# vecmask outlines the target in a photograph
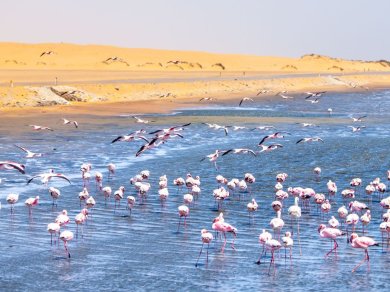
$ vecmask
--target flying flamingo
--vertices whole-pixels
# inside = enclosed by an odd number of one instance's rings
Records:
[[[213,239],[213,237],[212,233],[208,232],[206,229],[202,229],[201,231],[201,235],[202,245],[198,258],[196,263],[195,266],[196,267],[198,266],[198,262],[200,257],[202,253],[203,247],[205,243],[207,244],[206,257],[206,262],[208,262],[208,255],[209,245]]]
[[[182,205],[178,207],[179,216],[179,220],[178,227],[177,231],[179,231],[181,220],[182,217],[184,217],[184,226],[186,226],[186,221],[187,217],[189,214],[189,209],[186,205]]]
[[[363,260],[357,265],[356,265],[352,271],[352,273],[356,271],[356,269],[362,265],[366,260],[367,262],[368,268],[369,270],[369,261],[368,248],[371,246],[379,246],[379,244],[377,243],[372,239],[368,237],[362,236],[364,237],[359,237],[357,233],[352,233],[350,237],[351,246],[354,248],[361,248],[365,250],[365,256]]]
[[[25,174],[25,166],[22,164],[17,163],[12,161],[0,161],[0,170],[3,169],[7,170],[14,169],[18,171],[23,174]]]
[[[51,237],[51,245],[53,245],[53,233],[55,237],[60,233],[60,225],[58,223],[52,222],[54,223],[49,223],[47,227],[47,231],[50,233]],[[55,244],[57,243],[55,242],[54,242]]]
[[[39,200],[39,196],[34,197],[36,198],[29,198],[25,201],[25,205],[29,208],[29,214],[31,217],[32,213],[32,207],[36,206],[37,204],[38,206]]]
[[[224,236],[224,243],[222,247],[221,252],[224,252],[224,248],[225,248],[227,240],[226,236],[226,232],[229,232],[233,234],[233,240],[231,245],[233,249],[234,250],[235,250],[234,243],[236,236],[237,229],[233,226],[225,222],[224,223],[223,213],[221,212],[218,217],[214,219],[212,226],[212,229],[217,231],[218,232],[222,232]]]
[[[68,256],[68,258],[71,258],[71,256],[68,250],[67,245],[68,241],[72,240],[74,237],[73,232],[69,231],[70,230],[66,230],[62,232],[61,231],[60,238],[64,243],[64,247],[66,252],[67,252]]]
[[[69,179],[65,176],[62,174],[58,173],[54,173],[54,170],[52,169],[47,173],[42,173],[34,176],[27,181],[27,184],[31,183],[35,178],[41,178],[41,182],[46,185],[47,185],[52,178],[60,178],[65,180],[71,183]]]
[[[334,244],[333,248],[327,253],[326,252],[325,258],[327,258],[334,250],[336,257],[337,255],[337,251],[338,245],[336,240],[337,238],[338,237],[343,235],[342,231],[336,228],[331,228],[327,227],[323,224],[321,224],[318,229],[318,231],[320,235],[320,237],[324,238],[328,238],[333,240]]]

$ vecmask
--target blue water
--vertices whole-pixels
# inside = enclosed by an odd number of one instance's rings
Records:
[[[26,127],[15,131],[0,124],[0,160],[15,160],[26,164],[26,176],[13,171],[0,170],[0,199],[2,206],[0,213],[0,290],[58,291],[63,290],[85,291],[102,290],[212,290],[225,291],[250,289],[274,291],[288,287],[289,291],[342,290],[363,288],[383,291],[389,288],[390,252],[383,252],[381,247],[370,248],[370,272],[365,264],[352,275],[351,270],[363,258],[364,253],[349,246],[345,237],[339,239],[339,259],[331,258],[324,260],[324,254],[330,249],[331,243],[319,237],[317,230],[319,224],[327,222],[331,215],[337,216],[337,209],[344,203],[340,193],[354,177],[362,177],[364,187],[377,176],[386,182],[386,172],[390,167],[390,91],[326,94],[318,104],[307,103],[301,96],[289,101],[275,98],[244,104],[243,108],[237,107],[238,103],[205,105],[201,108],[181,110],[170,114],[144,116],[157,122],[145,126],[134,123],[130,113],[123,112],[111,117],[74,117],[80,121],[80,129],[65,126],[44,116],[36,117],[35,123],[55,127],[55,132],[32,132]],[[274,196],[275,175],[285,171],[289,176],[284,184],[285,189],[290,186],[312,187],[318,192],[327,193],[326,183],[330,178],[337,183],[339,191],[331,211],[323,220],[312,202],[312,209],[303,212],[301,223],[302,256],[299,255],[298,241],[294,232],[293,264],[285,263],[283,250],[276,257],[276,276],[268,275],[269,255],[260,266],[255,264],[261,250],[257,237],[263,228],[270,230],[269,222],[275,215],[271,207]],[[102,193],[97,192],[92,179],[89,188],[97,203],[84,230],[84,238],[75,239],[68,245],[72,258],[67,258],[61,242],[59,247],[50,245],[50,236],[46,230],[47,224],[53,221],[62,209],[67,209],[72,221],[68,228],[75,232],[74,216],[80,211],[78,195],[82,188],[80,168],[82,163],[92,163],[92,172],[101,171],[104,175],[104,186],[110,186],[115,190],[122,185],[126,187],[125,196],[137,194],[128,179],[145,169],[151,170],[151,190],[144,205],[137,203],[130,218],[124,199],[116,211],[112,198],[106,207]],[[240,202],[236,196],[223,204],[225,220],[238,229],[235,252],[228,244],[224,253],[220,253],[221,241],[217,239],[210,245],[208,265],[203,254],[198,269],[195,264],[201,246],[200,231],[203,227],[211,230],[212,220],[218,215],[212,194],[217,185],[215,178],[218,173],[229,179],[235,177],[241,179],[247,171],[257,177],[251,193],[242,194]],[[136,159],[135,154],[143,141],[109,144],[115,137],[145,127],[151,131],[164,127],[182,124],[192,122],[182,133],[184,138],[174,138],[158,148],[146,152]],[[218,170],[208,161],[199,162],[202,158],[218,149],[242,148],[247,147],[255,150],[262,137],[272,131],[248,130],[259,125],[274,125],[277,130],[292,133],[284,138],[271,141],[283,144],[283,148],[254,157],[247,155],[228,155],[218,159]],[[200,176],[202,193],[195,205],[191,206],[187,226],[177,231],[178,218],[177,207],[183,203],[182,197],[185,192],[178,193],[172,182],[176,177],[184,177],[188,173]],[[35,181],[27,186],[27,178],[51,168],[66,175],[72,180],[72,185],[60,180],[52,180],[49,185],[59,188],[62,192],[57,208],[53,207],[46,187]],[[371,206],[372,220],[368,228],[368,235],[381,242],[379,227],[382,211],[378,205],[379,197],[376,193]],[[158,196],[158,177],[168,175],[170,196],[165,206],[161,206]],[[239,131],[230,131],[227,137],[222,130],[211,130],[201,122],[214,122],[225,125],[241,125],[249,128]],[[34,151],[48,153],[45,157],[25,161],[20,151],[13,144],[22,145]],[[367,126],[360,132],[354,134],[348,126],[352,125],[351,116],[369,115],[361,124]],[[37,194],[42,199],[30,219],[24,200]],[[13,216],[4,198],[11,192],[20,193],[20,198]],[[253,222],[249,220],[246,206],[253,196],[260,205]],[[295,144],[298,139],[310,136],[320,136],[325,143]],[[284,204],[282,216],[286,223],[283,232],[289,230],[287,207],[293,204],[291,196]],[[107,181],[107,164],[111,162],[117,164],[117,172],[113,180]],[[320,180],[316,180],[312,171],[318,165],[323,171]],[[316,123],[318,127],[302,128],[301,122]],[[362,189],[356,199],[363,201],[368,200]],[[334,109],[331,117],[327,112],[328,107]],[[357,231],[361,235],[361,224]]]

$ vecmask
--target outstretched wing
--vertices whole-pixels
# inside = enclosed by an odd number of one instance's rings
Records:
[[[258,145],[260,145],[266,141],[269,136],[268,134],[267,136],[263,137],[263,138],[259,143]]]
[[[59,178],[64,179],[70,183],[71,185],[71,182],[65,175],[61,174],[56,174],[52,176],[55,177]]]

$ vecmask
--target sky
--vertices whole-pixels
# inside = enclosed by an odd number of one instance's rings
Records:
[[[1,0],[0,5],[2,12],[0,19],[0,41],[30,43],[53,42],[112,45],[124,47],[199,51],[270,56],[300,57],[305,54],[314,53],[343,58],[371,60],[390,59],[390,0],[191,0],[10,0]]]

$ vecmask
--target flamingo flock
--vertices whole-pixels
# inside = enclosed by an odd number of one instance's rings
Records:
[[[84,231],[96,205],[110,205],[113,197],[114,212],[120,212],[123,208],[120,203],[125,199],[129,218],[141,206],[154,199],[159,200],[162,210],[175,198],[182,196],[182,203],[177,203],[177,236],[194,226],[187,221],[191,221],[192,209],[197,207],[197,201],[204,197],[208,200],[214,199],[216,207],[213,211],[219,214],[213,220],[211,215],[207,226],[198,226],[202,245],[195,264],[198,268],[205,243],[207,246],[205,262],[209,263],[210,245],[214,244],[221,247],[213,251],[220,253],[228,253],[227,248],[228,241],[233,252],[239,252],[235,245],[239,238],[240,226],[233,224],[235,214],[229,212],[230,204],[242,205],[242,210],[248,212],[249,224],[256,226],[255,217],[265,216],[261,209],[270,208],[276,214],[268,221],[269,225],[262,226],[262,232],[253,236],[253,240],[259,242],[260,256],[256,263],[261,265],[266,254],[270,253],[268,274],[276,275],[279,250],[285,250],[285,265],[288,253],[290,267],[293,261],[293,250],[298,242],[300,256],[303,256],[300,232],[302,220],[317,220],[318,225],[318,240],[329,240],[333,247],[325,254],[325,258],[333,257],[337,261],[340,238],[345,236],[348,244],[351,248],[364,250],[364,259],[352,269],[353,273],[366,262],[368,269],[370,260],[368,249],[373,249],[380,244],[383,251],[389,251],[390,235],[390,197],[386,197],[387,185],[379,178],[375,178],[361,191],[363,181],[356,177],[349,182],[349,186],[338,194],[338,189],[335,181],[321,182],[322,169],[316,166],[313,171],[315,178],[325,192],[318,192],[306,186],[284,186],[289,180],[289,175],[283,172],[276,174],[276,182],[270,204],[260,204],[265,200],[260,199],[255,176],[248,172],[239,177],[228,178],[218,174],[214,179],[218,186],[213,190],[207,190],[202,186],[200,176],[193,176],[190,172],[184,177],[177,177],[171,181],[166,174],[160,176],[157,183],[153,185],[151,172],[145,169],[129,179],[129,187],[123,183],[116,189],[111,189],[110,182],[115,181],[118,170],[114,162],[107,165],[107,180],[104,180],[106,173],[100,170],[91,176],[92,164],[84,163],[80,166],[82,187],[78,195],[80,211],[73,219],[69,218],[67,209],[62,210],[53,221],[47,223],[47,231],[50,235],[50,245],[54,245],[63,240],[66,257],[71,258],[69,247],[70,242],[79,239],[79,231],[84,238]],[[146,142],[136,153],[136,157],[149,150],[171,141],[175,137],[183,138],[182,132],[192,123],[188,123],[180,126],[174,126],[149,132],[155,137],[150,140],[146,136],[146,129],[119,136],[111,142],[134,142],[142,140]],[[208,159],[218,173],[217,159],[228,154],[251,154],[254,158],[260,153],[283,147],[279,144],[263,145],[267,140],[280,139],[292,134],[285,132],[276,132],[262,138],[259,143],[260,151],[254,151],[248,148],[233,148],[226,150],[218,150],[204,157],[201,161]],[[52,200],[52,208],[57,208],[63,196],[61,189],[49,185],[60,179],[69,183],[73,183],[67,176],[50,169],[49,171],[34,175],[26,180],[27,185],[39,179],[48,192]],[[383,236],[380,243],[368,236],[372,218],[379,215],[372,212],[372,200],[362,201],[368,198],[379,197],[383,221],[378,228]],[[10,161],[0,161],[0,169],[18,171],[20,176],[26,173],[25,165]],[[39,205],[40,195],[25,199],[25,205],[28,209],[29,217],[33,217],[32,210]],[[19,199],[19,194],[9,193],[6,199],[11,214],[15,214],[15,206]],[[305,142],[325,142],[317,136],[298,140],[297,144]],[[89,183],[90,177],[95,177],[96,189],[92,189]],[[335,199],[339,195],[345,205],[338,206]],[[171,186],[177,188],[176,195],[168,190]],[[312,203],[317,204],[317,213],[310,208]],[[75,234],[70,229],[71,222],[75,224],[76,229]],[[32,159],[41,159],[40,155],[28,155]],[[294,203],[289,206],[288,199],[293,196]],[[385,177],[390,181],[390,170]],[[225,134],[229,127],[224,126]],[[212,125],[213,129],[222,129]]]

